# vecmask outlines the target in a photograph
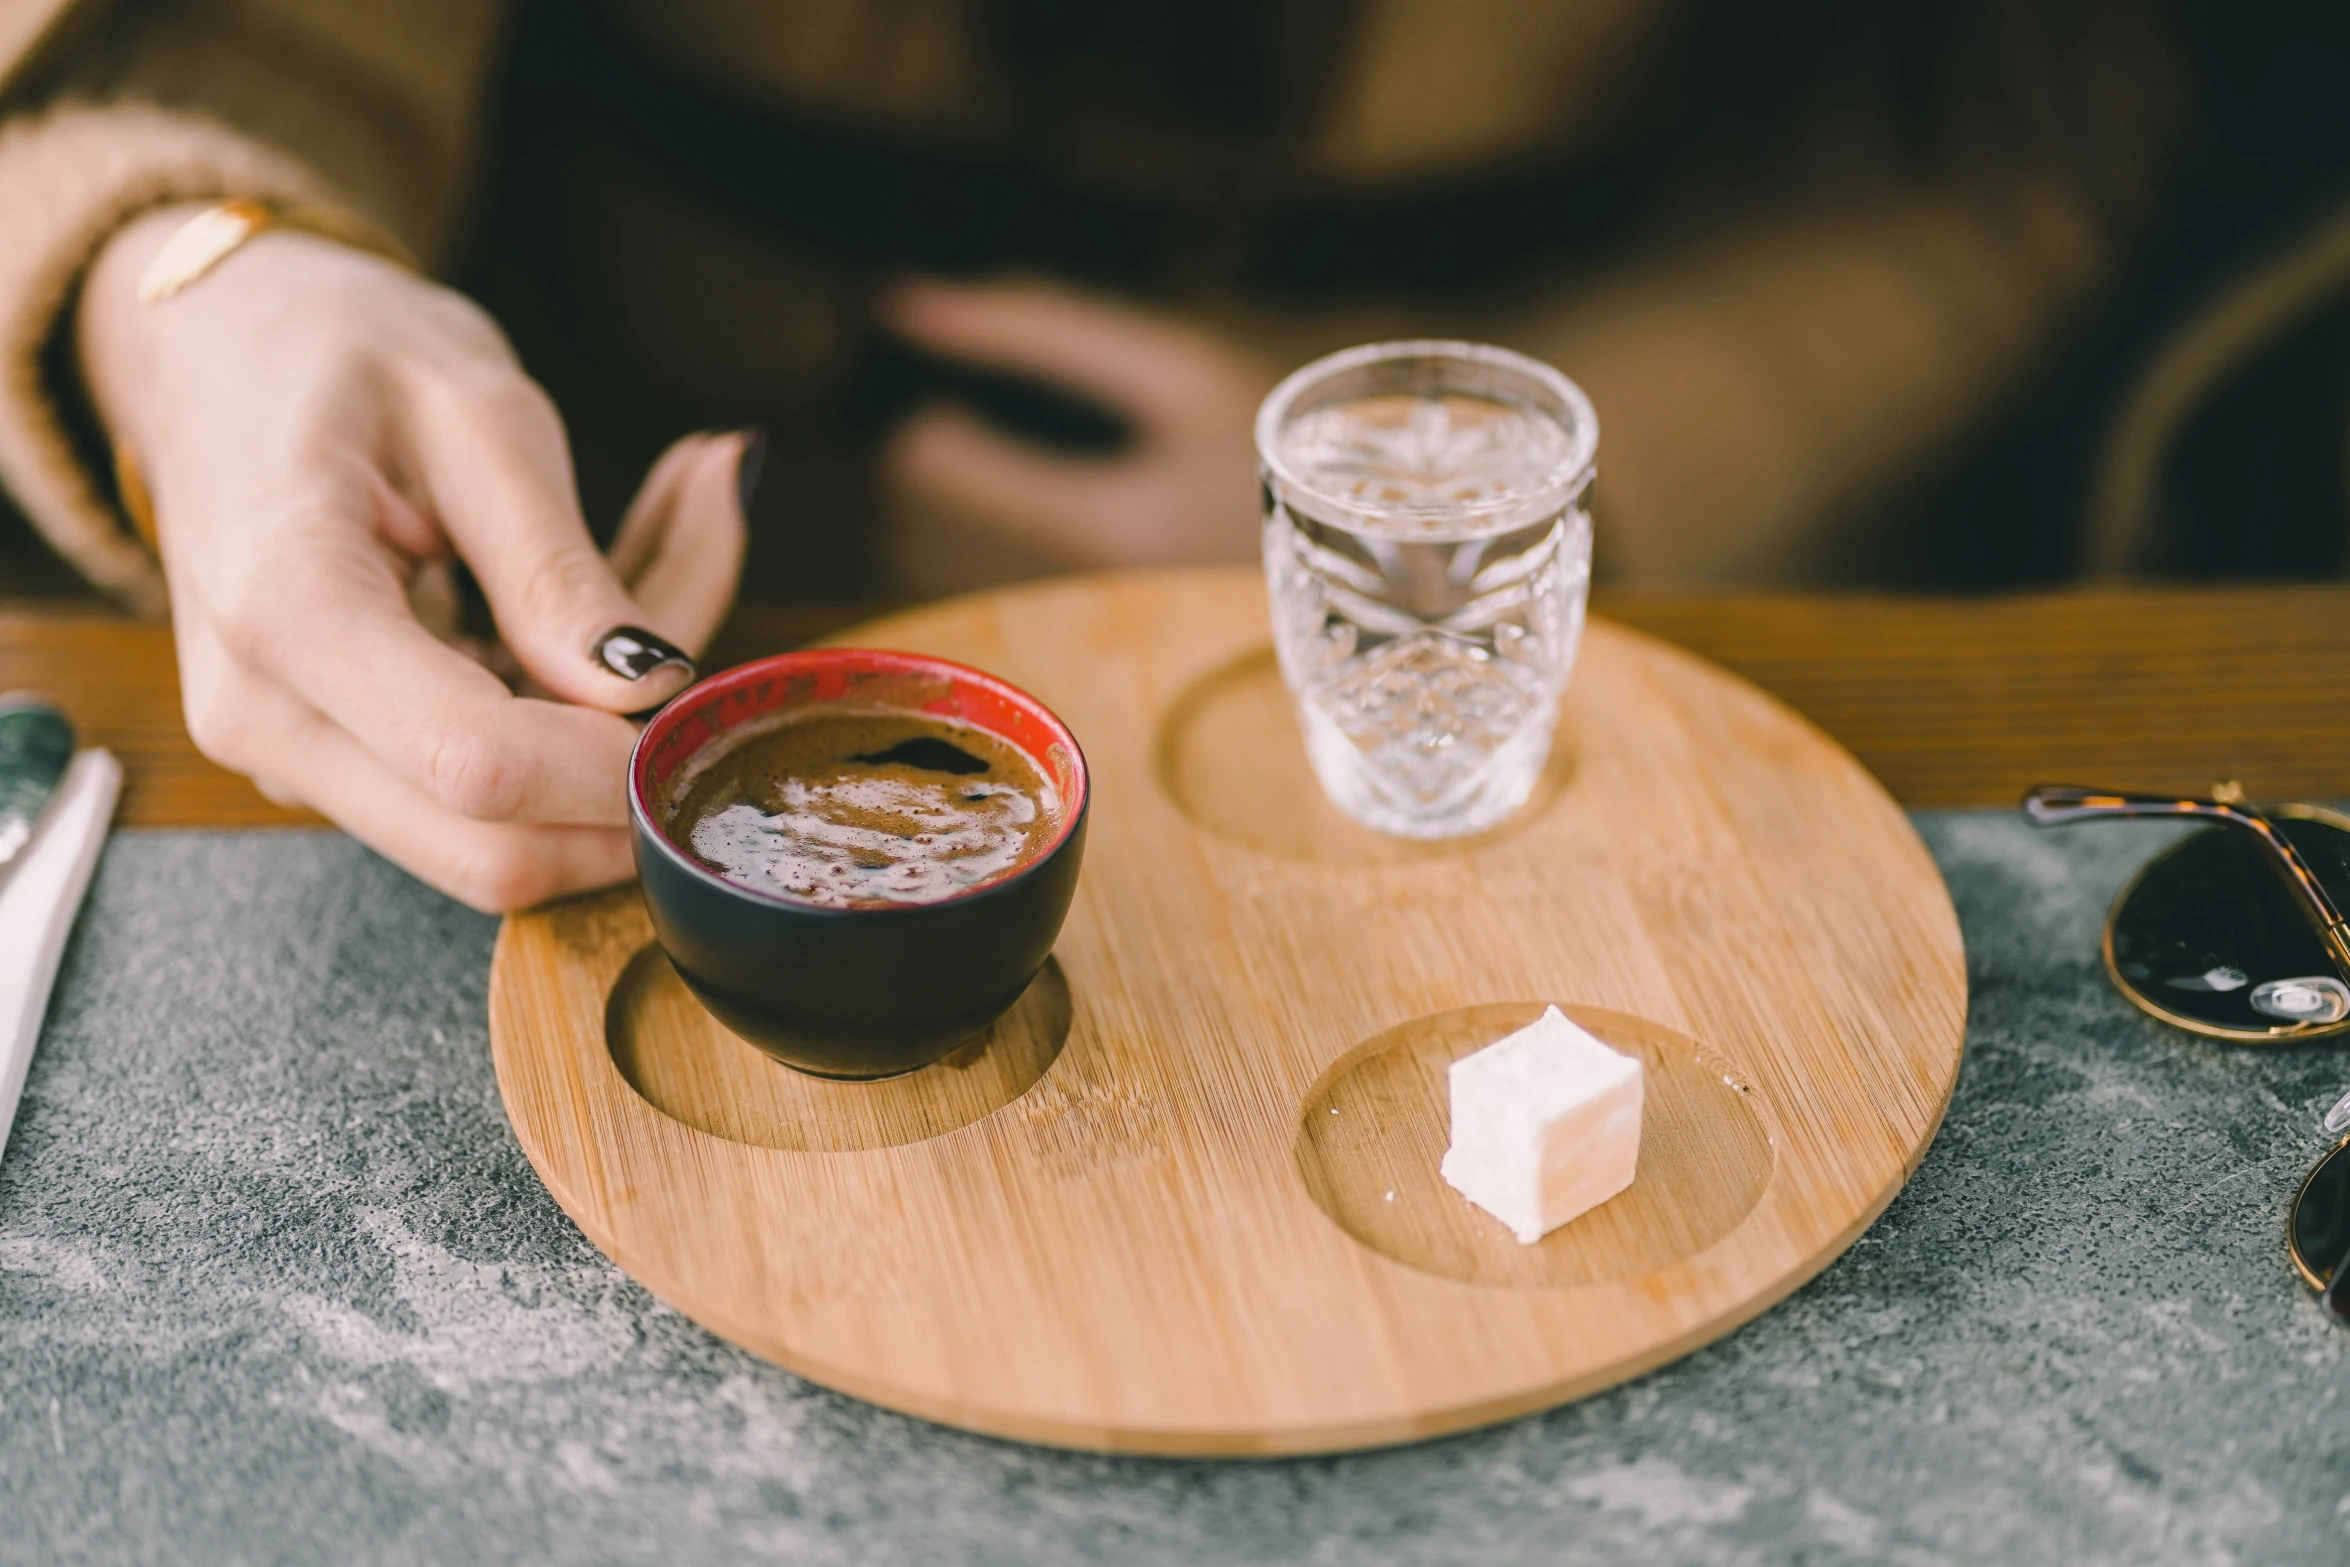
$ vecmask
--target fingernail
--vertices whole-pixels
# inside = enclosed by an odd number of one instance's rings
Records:
[[[656,634],[638,627],[623,626],[609,630],[596,640],[590,651],[591,660],[610,673],[631,681],[640,680],[665,667],[680,667],[690,679],[695,672],[694,662],[688,655]]]
[[[753,425],[741,431],[743,442],[738,464],[738,493],[741,509],[747,514],[762,477],[768,448],[768,439],[764,428]]]

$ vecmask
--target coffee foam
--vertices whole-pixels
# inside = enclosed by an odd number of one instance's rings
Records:
[[[1018,870],[1057,837],[1064,805],[1045,771],[1023,751],[990,732],[919,714],[846,710],[829,705],[758,721],[713,744],[680,769],[663,816],[666,835],[718,875],[757,891],[832,908],[936,902],[986,885]],[[892,761],[856,760],[922,737],[942,738],[985,768],[963,775]]]

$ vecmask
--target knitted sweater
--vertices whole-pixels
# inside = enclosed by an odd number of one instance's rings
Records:
[[[1656,579],[1807,577],[1839,548],[1838,520],[1951,440],[2019,375],[2101,280],[2126,208],[2041,160],[2020,159],[1969,183],[1863,177],[1825,201],[1760,193],[1723,218],[1666,224],[1639,254],[1506,287],[1481,287],[1408,319],[1503,340],[1556,361],[1592,392],[1604,424],[1602,509],[1618,574]],[[150,613],[163,607],[158,569],[116,517],[109,482],[77,451],[54,348],[80,279],[110,235],[139,211],[168,201],[236,195],[304,197],[352,206],[404,238],[430,264],[447,255],[481,168],[506,8],[482,0],[0,0],[0,483],[57,549],[98,585]],[[1346,30],[1341,62],[1285,156],[1330,184],[1423,189],[1604,144],[1620,134],[1676,7],[1668,0],[1368,0]],[[983,141],[1016,115],[977,35],[978,0],[603,0],[608,23],[672,74],[721,96],[915,143]],[[1292,300],[1275,305],[1226,298],[1172,303],[1299,356],[1411,314]],[[637,291],[706,297],[737,288],[781,346],[822,339],[823,291],[795,303],[781,284],[672,256]],[[684,331],[636,334],[678,385],[717,374]],[[2152,110],[2129,122],[2137,184],[2157,143]],[[588,180],[583,211],[629,182]],[[646,300],[648,321],[679,302]]]

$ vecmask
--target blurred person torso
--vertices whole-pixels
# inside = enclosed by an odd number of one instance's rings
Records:
[[[466,281],[498,315],[570,418],[590,516],[610,516],[647,460],[682,425],[764,421],[778,449],[746,583],[751,592],[870,592],[879,581],[873,446],[892,420],[924,396],[963,395],[1037,440],[1079,448],[1115,443],[1113,422],[1044,388],[981,383],[901,349],[868,322],[870,291],[897,274],[1036,274],[1159,305],[1248,338],[1285,364],[1393,328],[1512,339],[1516,318],[1641,253],[1794,204],[1829,225],[1887,184],[2056,155],[2128,168],[2154,133],[2126,111],[2095,127],[2054,123],[2018,86],[2044,67],[2130,79],[2135,61],[2083,51],[2077,18],[2012,39],[2018,6],[1816,4],[1768,17],[1688,0],[1139,0],[1104,6],[1061,0],[604,0],[525,7],[507,58],[489,178],[474,195]],[[2100,199],[2130,178],[2100,166],[2083,175]]]
[[[947,396],[1048,447],[1103,453],[1120,441],[1118,416],[1059,389],[925,358],[877,326],[876,291],[905,276],[1034,277],[1156,310],[1278,371],[1349,343],[1399,335],[1483,337],[1557,363],[1592,391],[1603,420],[1598,569],[1656,582],[1882,581],[1941,571],[1914,497],[2049,365],[2106,296],[2173,160],[2184,72],[2167,0],[1299,0],[120,0],[82,4],[97,19],[57,68],[55,92],[180,107],[297,157],[401,234],[501,320],[568,420],[588,516],[609,526],[648,461],[681,429],[764,423],[775,443],[745,587],[796,596],[929,588],[1056,565],[1005,550],[910,583],[889,541],[908,537],[875,455],[907,411]],[[2054,575],[2070,543],[2034,518],[1989,531],[1963,516],[1964,575]]]

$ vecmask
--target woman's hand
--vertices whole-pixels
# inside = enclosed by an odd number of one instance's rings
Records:
[[[895,433],[884,460],[890,479],[919,504],[947,512],[958,525],[1002,540],[1041,562],[1083,567],[1254,556],[1260,524],[1252,431],[1256,407],[1278,377],[1233,344],[1178,322],[1039,282],[963,286],[921,280],[899,286],[883,302],[882,319],[892,330],[929,352],[1061,385],[1118,413],[1134,431],[1129,448],[1107,458],[1056,453],[1004,433],[973,414],[949,407],[920,411]]]
[[[654,467],[607,561],[580,517],[560,418],[484,313],[461,296],[324,238],[277,230],[253,240],[180,295],[146,308],[133,300],[139,273],[187,213],[154,213],[114,238],[88,281],[78,323],[83,367],[106,422],[137,464],[152,499],[170,591],[188,730],[205,756],[249,776],[274,799],[311,806],[433,885],[483,910],[505,911],[630,875],[623,775],[635,728],[621,715],[657,705],[691,680],[690,665],[664,655],[661,639],[698,653],[731,601],[743,552],[742,435],[688,437]],[[539,696],[518,696],[484,661],[426,627],[415,607],[444,592],[452,556],[470,566],[492,608],[502,646]]]

